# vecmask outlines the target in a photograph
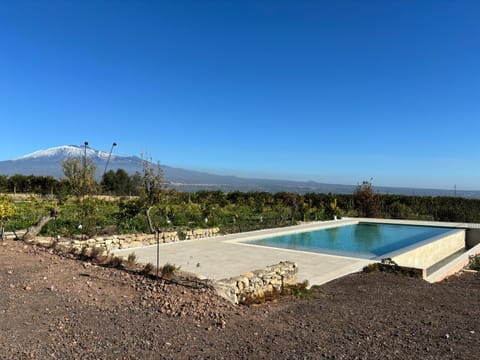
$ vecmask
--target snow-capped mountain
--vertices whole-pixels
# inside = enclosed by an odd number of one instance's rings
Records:
[[[61,163],[66,159],[73,157],[82,157],[86,154],[87,157],[93,160],[97,167],[97,176],[101,177],[108,159],[109,153],[82,146],[70,145],[64,145],[36,151],[12,160],[0,162],[0,174],[8,175],[10,176],[15,174],[52,176],[60,178],[63,175]],[[132,174],[142,169],[142,161],[139,157],[133,156],[121,156],[112,154],[108,166],[108,170],[114,170],[121,168]]]
[[[85,150],[85,146],[67,145],[62,146],[58,146],[43,150],[39,150],[29,154],[19,157],[14,160],[21,160],[43,158],[59,157],[63,158],[74,157],[79,157],[84,156],[86,150],[87,157],[92,158],[107,159],[109,154],[109,153],[92,149],[87,146]],[[116,155],[112,154],[112,158],[116,157]]]

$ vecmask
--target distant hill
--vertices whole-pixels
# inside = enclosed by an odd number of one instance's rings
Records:
[[[262,179],[219,175],[162,165],[162,169],[169,187],[182,191],[214,190],[231,191],[257,191],[278,192],[282,191],[302,193],[312,192],[325,193],[353,193],[355,185],[328,184],[311,181],[297,181]],[[73,145],[65,145],[37,151],[12,160],[0,161],[0,174],[11,176],[15,174],[53,176],[59,178],[63,176],[61,162],[70,157],[79,157],[84,156],[85,147]],[[453,190],[403,188],[375,186],[376,191],[381,193],[411,195],[440,196],[454,196]],[[107,170],[115,170],[121,168],[131,174],[142,170],[142,158],[135,156],[121,156],[112,154]],[[87,147],[87,157],[92,159],[97,167],[97,177],[100,178],[105,168],[109,153],[100,151]],[[457,197],[480,198],[480,191],[457,191]]]

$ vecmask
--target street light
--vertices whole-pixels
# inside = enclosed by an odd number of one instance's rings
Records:
[[[104,177],[107,170],[108,165],[111,158],[111,157],[113,150],[114,147],[118,145],[114,142],[113,141],[111,148],[110,153],[109,151],[109,156],[108,156],[104,171],[103,176]]]
[[[88,141],[85,141],[84,144],[84,163],[86,167],[86,165],[87,151]]]
[[[85,210],[85,197],[87,190],[86,185],[86,181],[87,175],[86,177],[87,163],[87,151],[88,141],[84,141],[84,152],[83,167],[82,172],[83,182],[81,190],[82,200],[82,223],[78,226],[81,231],[81,238],[83,241],[84,235],[83,226],[85,222],[86,215]]]

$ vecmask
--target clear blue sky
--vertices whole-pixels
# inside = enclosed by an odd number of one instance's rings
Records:
[[[0,160],[11,159],[39,149],[68,144],[82,144],[86,140],[96,149],[108,151],[113,140],[119,144],[115,151],[123,155],[146,155],[167,165],[225,174],[352,184],[372,178],[375,185],[445,188],[480,189],[480,1],[386,1],[181,1],[105,1],[3,0],[0,12]]]

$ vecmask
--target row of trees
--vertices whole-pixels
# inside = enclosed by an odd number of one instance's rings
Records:
[[[91,173],[92,166],[86,166],[87,176],[83,177],[82,173],[83,169],[82,161],[76,157],[76,159],[68,159],[63,169],[65,177],[61,179],[49,176],[22,175],[18,174],[12,176],[0,175],[0,193],[31,193],[43,195],[53,195],[60,196],[77,195],[74,191],[86,191],[93,194],[104,194],[118,196],[136,196],[140,195],[142,187],[142,175],[139,171],[130,176],[124,169],[111,170],[105,173],[98,184]],[[85,185],[81,182],[86,179]]]

